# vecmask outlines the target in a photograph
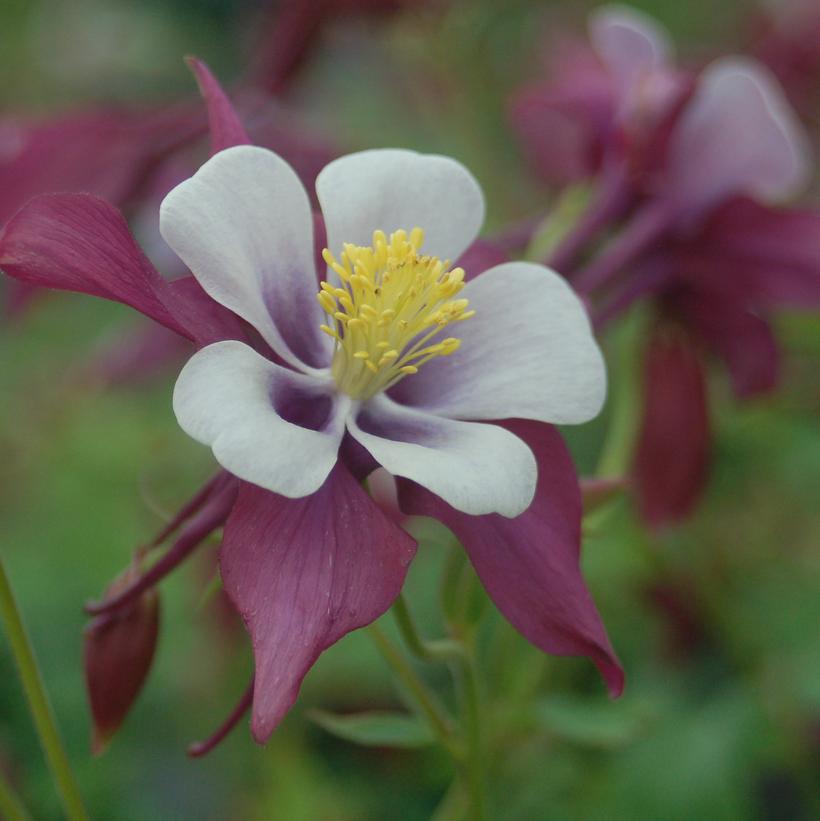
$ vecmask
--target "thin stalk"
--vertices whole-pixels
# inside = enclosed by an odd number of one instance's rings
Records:
[[[453,739],[451,721],[439,705],[435,696],[413,670],[401,653],[377,624],[371,624],[367,629],[379,650],[393,671],[412,696],[441,743],[456,758],[460,758],[463,754]]]
[[[662,288],[666,283],[671,272],[668,266],[660,262],[629,278],[622,287],[615,285],[617,289],[607,303],[597,307],[592,316],[593,326],[598,333],[615,318],[628,310],[637,299],[648,296]]]
[[[391,611],[395,619],[403,640],[411,654],[418,659],[429,662],[438,661],[450,661],[464,658],[466,651],[463,645],[457,641],[448,639],[429,641],[423,639],[418,631],[403,594],[400,594],[394,603]]]
[[[474,656],[468,651],[459,662],[459,675],[460,692],[464,713],[464,722],[467,747],[467,754],[464,766],[465,781],[469,791],[470,809],[470,820],[480,821],[486,817],[486,808],[484,790],[486,757],[484,747],[484,737],[481,716],[481,705]]]
[[[0,818],[7,819],[7,821],[32,821],[32,818],[14,789],[7,779],[4,773],[0,769]]]
[[[457,671],[455,678],[458,688],[464,716],[465,754],[461,766],[470,804],[470,818],[477,821],[485,817],[484,786],[484,751],[479,694],[473,654],[465,644],[455,639],[427,641],[421,638],[404,597],[400,595],[393,604],[392,611],[403,639],[409,650],[417,658],[428,662],[445,661],[455,663]]]
[[[578,293],[586,296],[608,284],[610,280],[640,255],[652,247],[663,235],[677,214],[674,208],[662,200],[638,211],[626,228],[604,248],[592,262],[572,276],[572,284]]]
[[[613,170],[606,176],[600,188],[584,212],[577,220],[573,226],[547,255],[546,264],[565,275],[575,270],[578,258],[586,247],[628,208],[633,196],[620,170]]]
[[[58,730],[53,712],[47,696],[39,669],[3,564],[0,558],[0,617],[18,667],[20,679],[37,731],[62,802],[66,817],[71,821],[88,821],[88,816]]]

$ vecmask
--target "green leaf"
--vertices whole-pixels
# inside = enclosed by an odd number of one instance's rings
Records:
[[[584,746],[609,749],[623,746],[639,738],[649,726],[653,711],[645,705],[640,706],[623,702],[604,702],[563,695],[556,695],[539,701],[535,706],[536,723],[540,728],[564,740]]]
[[[429,745],[435,742],[435,738],[429,727],[417,717],[407,714],[377,711],[347,715],[339,715],[314,709],[308,714],[309,718],[330,734],[363,746],[409,748],[417,748]]]

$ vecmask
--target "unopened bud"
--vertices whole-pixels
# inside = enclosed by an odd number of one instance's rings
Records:
[[[159,598],[155,589],[149,589],[133,601],[114,611],[96,616],[86,627],[84,633],[84,660],[86,681],[93,723],[91,748],[94,755],[102,753],[113,735],[121,725],[140,691],[151,666],[156,646],[159,627]],[[140,572],[139,563],[135,563],[117,578],[106,591],[107,599],[134,581]]]

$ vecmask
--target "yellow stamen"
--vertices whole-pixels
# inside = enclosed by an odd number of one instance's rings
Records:
[[[406,376],[417,373],[421,365],[437,356],[449,356],[459,349],[460,340],[453,337],[435,340],[447,325],[473,317],[476,311],[468,310],[468,299],[456,298],[463,288],[465,272],[460,268],[448,269],[448,262],[419,253],[425,237],[421,228],[414,228],[408,233],[404,230],[394,231],[389,237],[382,231],[374,231],[372,246],[357,246],[345,243],[339,260],[326,248],[322,255],[330,270],[338,276],[340,287],[323,281],[316,299],[333,323],[320,328],[336,342],[332,372],[339,389],[355,399],[367,399],[387,389]]]

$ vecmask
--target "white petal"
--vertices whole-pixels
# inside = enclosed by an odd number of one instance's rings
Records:
[[[227,470],[244,480],[290,498],[299,498],[315,492],[323,483],[335,463],[344,428],[344,418],[349,401],[335,399],[330,385],[312,377],[279,367],[239,341],[224,341],[205,347],[190,359],[181,372],[174,389],[173,406],[180,425],[191,437],[211,447],[218,462]]]
[[[343,243],[370,246],[373,232],[378,229],[389,235],[393,230],[420,227],[425,231],[424,253],[453,261],[475,240],[484,218],[484,201],[478,182],[464,166],[450,158],[395,149],[367,150],[337,159],[324,168],[317,178],[316,188],[326,225],[329,250],[338,257]]]
[[[404,407],[381,395],[371,400],[347,423],[350,433],[390,473],[415,481],[437,495],[454,508],[470,515],[496,513],[513,518],[528,509],[534,495],[537,478],[537,467],[533,454],[523,441],[499,426],[450,420]]]
[[[589,25],[590,40],[597,54],[615,78],[621,88],[625,89],[637,80],[641,74],[664,67],[673,51],[667,34],[654,19],[632,8],[618,5],[600,7],[591,15]]]
[[[807,183],[810,172],[810,153],[807,137],[776,79],[761,65],[753,61],[737,58],[724,58],[713,63],[702,72],[696,93],[683,113],[670,145],[670,185],[683,204],[690,206],[710,206],[729,196],[744,194],[769,200],[777,200],[794,195]]]
[[[603,358],[594,338],[585,308],[567,283],[553,271],[533,263],[515,262],[493,267],[467,284],[460,296],[468,298],[476,316],[448,328],[447,332],[462,340],[459,351],[447,357],[438,357],[421,366],[419,372],[400,381],[393,394],[401,401],[449,417],[472,419],[520,418],[563,424],[584,422],[599,414],[606,392],[606,376]]]
[[[305,189],[290,166],[270,150],[251,146],[237,146],[217,153],[203,165],[195,175],[172,190],[163,201],[160,212],[160,230],[165,240],[187,265],[209,295],[251,323],[280,356],[293,365],[326,366],[329,359],[329,340],[318,330],[323,317],[315,296],[318,290],[314,261],[312,212]]]

